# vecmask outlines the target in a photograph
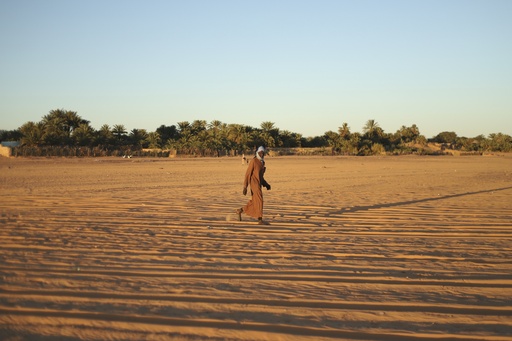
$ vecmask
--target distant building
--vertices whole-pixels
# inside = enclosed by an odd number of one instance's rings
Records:
[[[9,147],[14,148],[12,147],[17,147],[22,143],[18,141],[2,141],[1,144],[1,146],[5,147]]]
[[[21,143],[17,141],[2,141],[0,145],[0,156],[11,157],[12,155],[12,148],[19,146]]]

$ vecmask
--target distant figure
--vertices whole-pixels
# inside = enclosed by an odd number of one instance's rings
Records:
[[[245,165],[246,163],[246,159],[245,154],[242,154],[242,165]]]
[[[269,224],[263,221],[263,201],[262,186],[270,191],[271,187],[264,178],[264,174],[266,169],[264,160],[265,150],[263,146],[260,146],[257,151],[255,157],[250,162],[245,175],[243,189],[243,194],[247,195],[247,187],[250,186],[252,197],[244,207],[236,210],[240,222],[241,220],[241,214],[244,213],[258,219],[258,224]]]

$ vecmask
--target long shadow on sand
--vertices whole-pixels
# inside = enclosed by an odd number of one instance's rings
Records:
[[[508,190],[512,189],[512,186],[486,190],[470,192],[456,194],[427,198],[391,203],[380,204],[364,206],[355,206],[343,209],[335,213],[341,214],[348,211],[353,212],[375,209],[394,207],[406,205],[422,203],[426,202],[442,200],[461,197],[479,194],[486,193]]]

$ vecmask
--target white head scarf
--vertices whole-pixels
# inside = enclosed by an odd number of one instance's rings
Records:
[[[261,146],[257,149],[256,156],[260,161],[265,162],[263,161],[264,155],[262,158],[259,154],[260,150],[261,151],[265,153],[265,148],[262,146]]]

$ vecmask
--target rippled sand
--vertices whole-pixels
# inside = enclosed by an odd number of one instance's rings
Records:
[[[324,340],[332,339],[371,340],[508,340],[512,339],[512,156],[412,157],[268,157],[266,179],[273,186],[271,191],[264,190],[266,226],[257,225],[254,219],[244,216],[240,223],[234,211],[249,199],[241,194],[245,167],[238,158],[178,159],[0,159],[1,212],[0,223],[0,340]]]

